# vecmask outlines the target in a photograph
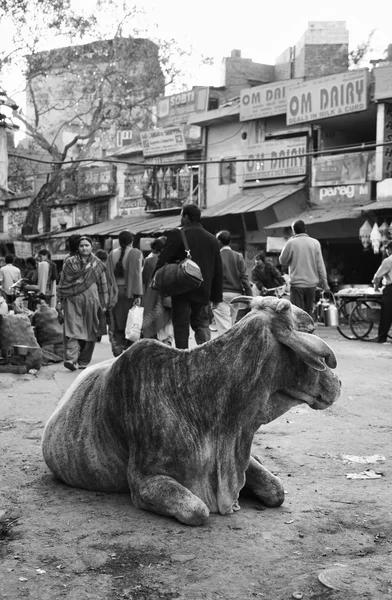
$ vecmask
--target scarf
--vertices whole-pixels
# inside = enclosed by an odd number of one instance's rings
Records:
[[[105,269],[103,263],[92,254],[84,263],[78,254],[77,254],[66,259],[62,271],[60,283],[57,288],[58,295],[62,298],[66,298],[80,294],[87,290],[90,286],[99,281]]]

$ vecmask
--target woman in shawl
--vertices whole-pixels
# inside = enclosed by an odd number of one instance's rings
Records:
[[[131,343],[125,337],[125,330],[129,309],[134,305],[140,305],[143,292],[142,276],[143,258],[142,252],[138,249],[133,247],[133,235],[128,231],[122,231],[119,235],[119,247],[111,251],[108,258],[107,266],[111,300],[110,304],[111,312],[111,337],[112,351],[114,356],[119,356]]]
[[[81,236],[76,253],[65,260],[57,293],[62,302],[64,321],[64,366],[72,372],[78,368],[84,369],[90,363],[97,339],[104,333],[103,328],[106,324],[104,312],[108,304],[108,290],[104,264],[92,254],[92,244],[91,239],[85,236]]]

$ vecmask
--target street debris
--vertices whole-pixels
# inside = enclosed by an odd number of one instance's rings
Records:
[[[382,473],[375,472],[373,469],[369,469],[358,473],[348,473],[346,476],[347,479],[363,479],[361,480],[370,479],[377,479],[382,477]]]
[[[325,586],[331,589],[338,590],[346,590],[350,587],[351,579],[350,575],[352,575],[346,568],[338,567],[321,571],[318,577],[319,581]]]
[[[385,462],[386,460],[385,456],[384,456],[377,454],[370,456],[362,456],[348,455],[342,454],[341,457],[345,463],[350,462],[352,462],[362,464],[373,464],[381,462]]]

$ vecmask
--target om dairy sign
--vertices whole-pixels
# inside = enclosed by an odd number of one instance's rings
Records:
[[[261,118],[269,117],[275,115],[284,114],[286,111],[286,88],[296,80],[280,82],[266,84],[259,86],[241,90],[240,95],[240,121],[244,121]]]
[[[268,140],[258,144],[249,146],[248,149],[247,161],[243,162],[243,173],[244,181],[259,179],[275,178],[297,176],[306,174],[306,137],[299,137],[277,140]]]
[[[366,110],[368,105],[368,69],[360,69],[308,81],[289,87],[286,93],[287,97],[287,125],[338,116],[355,112]]]

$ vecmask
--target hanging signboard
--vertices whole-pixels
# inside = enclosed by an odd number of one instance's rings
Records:
[[[157,123],[159,127],[164,127],[170,125],[174,125],[185,124],[190,114],[202,111],[206,111],[208,107],[209,93],[209,88],[205,87],[203,88],[196,88],[166,97],[159,98],[157,102]]]
[[[286,91],[289,86],[302,81],[302,79],[282,81],[244,89],[240,93],[240,121],[244,121],[269,117],[286,113]]]
[[[364,184],[356,184],[311,188],[309,191],[311,204],[318,206],[327,206],[339,204],[365,204],[371,201],[371,185],[369,182]]]
[[[276,140],[268,140],[248,147],[247,161],[243,163],[243,177],[244,181],[272,178],[297,176],[306,174],[306,136]]]
[[[143,152],[143,156],[157,156],[163,154],[168,154],[176,152],[180,152],[186,150],[186,141],[182,127],[177,126],[168,128],[152,130],[140,134]]]
[[[392,65],[391,64],[384,66],[380,66],[374,69],[373,71],[375,82],[374,99],[377,100],[383,99],[392,98]]]
[[[31,242],[18,241],[14,241],[13,243],[15,256],[19,258],[27,258],[32,256],[32,247]]]
[[[317,157],[312,160],[312,186],[318,186],[348,184],[365,183],[367,179],[368,153],[358,153],[356,154],[342,154],[338,155]]]
[[[383,179],[387,179],[392,178],[392,143],[389,145],[385,145],[383,148]],[[384,132],[384,142],[392,142],[392,104],[385,104]]]
[[[368,69],[359,69],[303,82],[303,83],[288,87],[286,94],[287,98],[287,124],[292,125],[298,123],[323,119],[366,110],[368,106]]]

